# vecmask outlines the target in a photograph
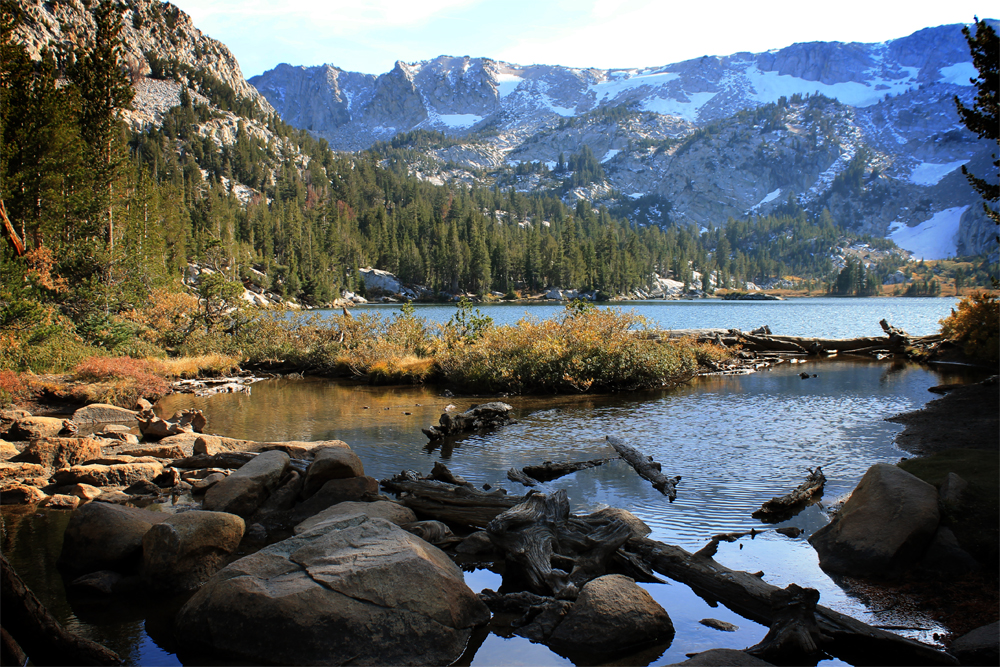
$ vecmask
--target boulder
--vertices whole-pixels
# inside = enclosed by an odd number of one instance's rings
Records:
[[[364,475],[364,467],[358,456],[348,447],[326,447],[316,452],[315,456],[306,474],[302,494],[305,499],[313,494],[329,480],[359,477]]]
[[[74,423],[81,424],[110,423],[127,424],[136,422],[138,414],[134,411],[107,404],[92,404],[80,408],[73,413],[72,420]]]
[[[65,420],[53,417],[32,417],[19,418],[8,430],[6,436],[9,440],[34,440],[39,438],[54,437],[59,435],[66,426]]]
[[[123,579],[122,574],[109,570],[104,570],[86,574],[79,577],[70,582],[67,586],[67,590],[73,591],[78,594],[108,596],[112,594]]]
[[[322,487],[306,500],[292,510],[295,523],[300,522],[330,507],[339,503],[363,500],[368,497],[378,493],[378,482],[373,478],[366,476],[349,478],[328,480]]]
[[[242,518],[228,513],[202,511],[191,511],[172,515],[162,522],[151,527],[144,536],[142,542],[143,554],[141,572],[144,579],[154,588],[175,591],[185,591],[194,590],[225,565],[231,553],[237,548],[244,534],[245,524]]]
[[[349,448],[346,442],[339,440],[313,441],[312,442],[298,441],[279,442],[269,443],[257,443],[258,447],[260,451],[269,451],[276,450],[283,451],[289,455],[292,459],[300,459],[311,460],[315,457],[316,453],[325,448]]]
[[[172,445],[176,445],[185,449],[186,452],[189,447],[193,450],[194,444],[202,435],[193,432],[184,432],[165,437],[159,440],[159,445],[163,446]]]
[[[1000,622],[995,622],[988,625],[980,627],[954,640],[949,650],[959,660],[961,665],[1000,665]]]
[[[286,475],[264,503],[259,507],[259,514],[263,514],[288,510],[293,507],[302,490],[303,477],[298,471],[290,469]]]
[[[171,515],[101,502],[84,504],[71,517],[64,534],[62,550],[59,559],[60,565],[79,573],[108,569],[121,571],[137,566],[142,558],[142,540],[146,532],[154,525],[165,520]]]
[[[98,487],[109,486],[129,486],[141,480],[151,480],[162,474],[164,468],[161,462],[150,457],[119,457],[121,461],[116,463],[92,463],[84,465],[73,466],[55,471],[53,478],[55,483],[61,485],[78,484],[87,484]]]
[[[47,437],[32,441],[13,461],[39,464],[48,468],[60,469],[87,462],[101,457],[103,453],[103,447],[100,441],[90,438]]]
[[[486,623],[491,618],[486,607],[465,584],[460,570],[444,553],[389,522],[351,514],[334,523],[288,538],[228,565],[211,578],[181,609],[176,619],[177,635],[194,658],[213,655],[230,661],[279,664],[322,665],[347,663],[362,665],[451,664],[462,654],[474,626]]]
[[[870,467],[836,517],[827,525],[815,532],[809,540],[819,554],[820,566],[828,572],[856,576],[885,576],[898,573],[918,562],[934,535],[939,523],[938,495],[935,487],[894,465],[877,464]]]
[[[13,462],[4,461],[0,463],[0,482],[8,480],[21,479],[42,476],[46,474],[45,468],[37,463]]]
[[[362,514],[372,518],[379,518],[400,525],[414,522],[418,519],[412,510],[398,503],[390,501],[377,501],[373,502],[344,502],[334,505],[307,519],[294,527],[294,534],[298,534],[333,523],[339,522],[343,516],[355,514]]]
[[[81,499],[74,495],[56,494],[46,497],[40,504],[41,507],[46,507],[50,509],[75,510],[79,506]]]
[[[150,410],[145,410],[136,414],[140,431],[145,437],[154,438],[162,438],[182,433],[201,433],[207,424],[207,420],[200,410],[186,410],[176,413],[170,418],[165,420],[157,416]]]
[[[7,408],[5,409],[0,409],[0,435],[6,434],[13,424],[20,420],[31,416],[31,412],[21,409]]]
[[[86,484],[75,484],[65,487],[59,488],[57,492],[76,496],[84,502],[88,502],[98,497],[102,494],[102,490],[94,486]]]
[[[182,446],[169,444],[165,445],[161,444],[160,446],[131,449],[127,452],[129,455],[141,457],[151,457],[159,459],[180,459],[187,456]]]
[[[710,649],[696,654],[687,660],[677,663],[672,663],[666,667],[771,667],[772,663],[767,662],[745,652],[733,649]]]
[[[241,440],[211,435],[200,435],[194,441],[192,449],[193,455],[205,454],[210,455],[228,451],[249,451],[256,448],[257,443],[253,441]]]
[[[13,482],[0,485],[0,505],[13,505],[34,504],[39,503],[45,499],[47,495],[37,487]]]
[[[191,483],[192,489],[192,493],[197,494],[204,494],[213,486],[217,483],[225,479],[226,475],[222,473],[213,473],[204,478],[192,481]]]
[[[150,480],[145,479],[141,479],[124,489],[124,493],[131,495],[158,495],[161,493],[162,489]]]
[[[120,444],[134,446],[139,444],[138,436],[129,432],[118,431],[112,432],[105,431],[101,433],[95,434],[96,437],[103,438],[114,442],[115,445]]]
[[[5,461],[19,454],[18,449],[11,443],[4,440],[0,440],[0,460]]]
[[[606,575],[592,580],[584,585],[577,600],[549,638],[549,643],[555,650],[578,652],[612,653],[652,643],[669,643],[674,635],[674,628],[667,613],[646,590],[637,585],[631,578],[621,575]]]
[[[247,518],[264,502],[270,493],[278,484],[287,471],[290,459],[287,454],[277,451],[261,453],[235,472],[211,487],[206,494],[203,505],[206,510],[232,513]]]
[[[961,547],[952,530],[940,525],[921,560],[921,567],[945,578],[956,578],[980,569],[977,560]]]

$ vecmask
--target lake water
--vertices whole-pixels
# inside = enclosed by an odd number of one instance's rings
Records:
[[[979,380],[981,376],[952,366],[929,367],[903,362],[832,359],[782,365],[750,376],[701,378],[669,391],[562,397],[510,397],[518,423],[494,432],[431,445],[421,431],[449,408],[462,411],[483,399],[443,396],[438,388],[378,387],[312,378],[271,380],[254,384],[251,395],[227,394],[206,398],[173,394],[156,405],[160,415],[191,407],[205,411],[209,433],[261,441],[342,439],[351,445],[365,464],[366,474],[381,479],[409,468],[426,474],[437,460],[475,484],[491,483],[521,494],[525,489],[505,479],[507,469],[547,461],[577,461],[613,456],[604,436],[621,436],[662,463],[664,474],[683,476],[673,504],[619,461],[550,482],[541,490],[567,489],[575,512],[588,512],[607,505],[631,510],[653,528],[652,538],[695,551],[719,533],[765,527],[749,515],[765,501],[797,487],[812,466],[821,465],[828,480],[823,502],[779,526],[797,526],[805,532],[795,540],[770,532],[720,545],[716,559],[730,568],[765,572],[764,580],[781,587],[793,582],[820,590],[821,603],[872,624],[917,626],[907,635],[927,642],[944,629],[926,617],[867,607],[822,571],[806,538],[827,522],[829,506],[847,495],[872,463],[898,461],[904,454],[892,444],[899,427],[883,418],[920,407],[932,398],[930,385]],[[66,597],[64,580],[55,565],[68,512],[2,509],[2,551],[40,598],[68,628],[114,649],[131,665],[177,665],[169,625],[181,599],[129,600],[97,605]],[[824,336],[879,334],[877,321],[883,317],[914,334],[930,333],[952,305],[951,299],[817,299],[781,302],[741,303],[709,301],[636,304],[641,313],[656,313],[663,328],[752,327],[767,323],[778,333]],[[677,633],[670,647],[645,658],[644,663],[662,665],[685,660],[685,654],[715,648],[744,648],[758,642],[768,630],[722,607],[711,607],[683,584],[644,585],[670,615]],[[473,665],[563,665],[572,663],[543,646],[503,633],[482,632],[475,636],[462,662]],[[489,314],[506,313],[511,321],[527,311],[540,317],[559,311],[560,306],[518,306],[489,306]],[[485,569],[465,574],[473,590],[499,587],[501,577]],[[454,311],[453,307],[418,306],[418,314],[444,322]],[[739,625],[736,633],[719,632],[698,623],[708,617]],[[803,381],[798,374],[804,370],[817,376]]]
[[[829,338],[847,338],[885,335],[878,322],[883,319],[913,335],[929,335],[940,330],[939,320],[949,315],[958,300],[954,298],[873,298],[802,298],[779,301],[726,301],[715,299],[664,301],[633,301],[601,305],[597,307],[633,310],[645,317],[651,327],[667,330],[702,328],[735,328],[748,331],[767,324],[774,334]],[[482,313],[491,317],[499,324],[512,324],[526,316],[543,319],[555,316],[564,311],[564,305],[552,302],[535,303],[493,303],[476,305]],[[414,304],[416,315],[434,323],[446,323],[454,314],[457,308],[452,305],[430,304]],[[355,313],[375,313],[388,317],[401,310],[398,304],[359,306],[352,309]],[[314,312],[322,316],[340,315],[341,310],[319,310]]]

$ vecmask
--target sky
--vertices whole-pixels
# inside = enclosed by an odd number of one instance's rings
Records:
[[[192,17],[196,28],[227,45],[235,54],[246,79],[284,63],[309,66],[328,63],[345,70],[379,75],[392,69],[397,60],[412,62],[431,59],[439,55],[485,57],[522,65],[543,64],[602,69],[659,66],[708,55],[727,55],[741,51],[760,52],[809,41],[880,42],[904,36],[926,27],[973,21],[973,15],[990,16],[988,2],[963,0],[903,2],[896,0],[839,0],[835,2],[716,0],[711,2],[664,0],[171,0]]]

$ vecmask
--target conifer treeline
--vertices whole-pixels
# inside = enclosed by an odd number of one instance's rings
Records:
[[[127,105],[132,96],[120,59],[119,26],[110,1],[96,6],[97,37],[71,54],[47,54],[39,64],[11,39],[14,2],[6,2],[4,11],[2,85],[2,198],[29,251],[16,259],[9,243],[4,243],[2,286],[8,296],[54,301],[82,317],[90,310],[116,311],[140,306],[153,286],[175,284],[189,261],[204,261],[227,273],[315,305],[328,303],[343,289],[358,289],[358,267],[372,266],[396,273],[402,281],[449,292],[536,291],[552,285],[618,294],[649,285],[654,273],[691,283],[695,272],[719,272],[722,287],[794,274],[817,279],[834,276],[829,251],[842,235],[828,215],[814,222],[794,206],[773,217],[726,222],[704,233],[691,228],[636,226],[582,200],[572,209],[553,194],[526,194],[498,187],[433,185],[413,177],[398,154],[376,150],[354,155],[335,154],[326,143],[273,117],[264,119],[269,133],[250,121],[240,122],[234,143],[222,147],[197,126],[221,115],[217,108],[246,111],[249,103],[209,73],[148,56],[155,76],[182,81],[181,104],[166,114],[159,128],[134,133],[115,120],[115,108]],[[601,169],[589,150],[569,160],[567,182],[592,179]],[[193,91],[210,98],[216,108],[194,102]]]

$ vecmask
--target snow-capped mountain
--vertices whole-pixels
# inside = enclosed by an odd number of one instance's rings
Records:
[[[975,71],[960,24],[924,29],[906,37],[879,44],[805,43],[766,53],[704,57],[660,67],[620,70],[578,69],[555,66],[523,66],[484,58],[446,57],[412,64],[397,62],[393,70],[379,76],[346,72],[330,65],[306,68],[283,65],[250,80],[287,122],[326,138],[336,150],[357,150],[415,129],[437,130],[463,141],[426,152],[428,160],[488,170],[526,162],[555,164],[560,154],[573,154],[586,144],[604,165],[607,180],[576,191],[579,197],[648,203],[637,215],[643,219],[705,225],[775,209],[793,197],[801,206],[827,208],[843,226],[911,242],[904,230],[930,224],[940,247],[926,255],[975,254],[987,249],[994,233],[982,215],[980,201],[959,171],[964,163],[977,173],[989,173],[990,145],[968,132],[957,119],[953,96],[971,101]],[[860,187],[844,188],[839,176],[861,159],[865,177]],[[546,186],[536,176],[514,184],[519,190]],[[750,111],[777,108],[766,119]],[[437,177],[467,177],[454,170]],[[426,164],[414,170],[435,171]]]

